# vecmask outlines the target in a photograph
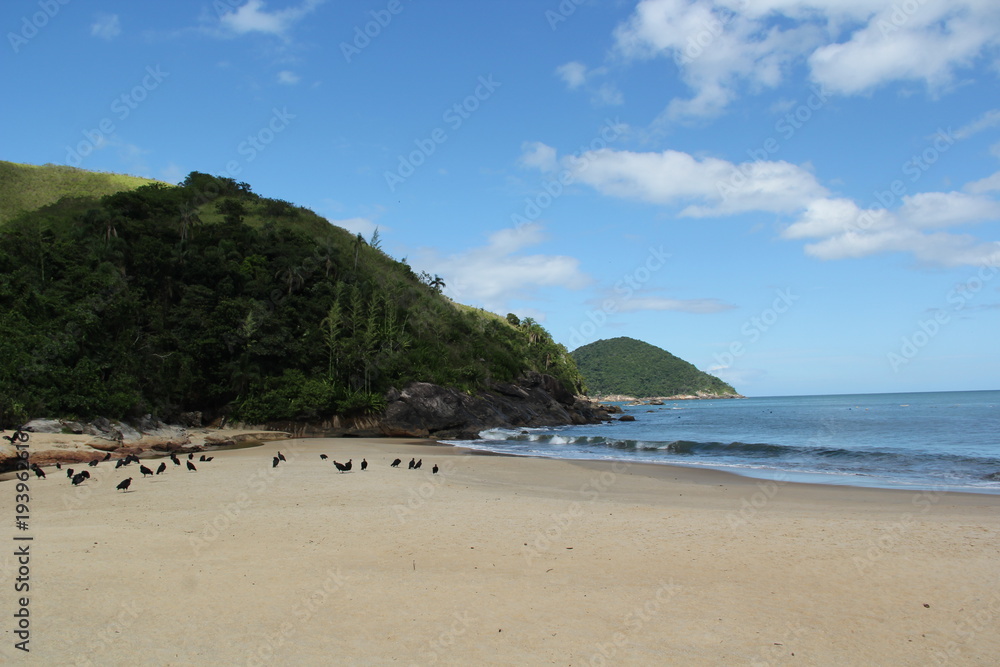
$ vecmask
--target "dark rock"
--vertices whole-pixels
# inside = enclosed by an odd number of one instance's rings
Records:
[[[636,420],[634,416],[633,415],[625,414],[618,418],[618,421],[630,422]]]
[[[184,412],[178,415],[178,423],[183,426],[190,428],[197,428],[203,426],[203,413],[200,411],[194,411],[190,412]]]

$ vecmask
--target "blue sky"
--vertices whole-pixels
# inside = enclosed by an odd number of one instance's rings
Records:
[[[0,8],[3,43],[0,159],[33,164],[55,163],[178,181],[192,170],[232,176],[262,194],[309,207],[341,226],[369,237],[377,227],[386,252],[447,281],[446,294],[463,303],[535,318],[570,349],[603,338],[630,336],[657,345],[729,381],[746,395],[1000,389],[1000,6],[993,0],[725,0],[551,0],[474,3],[421,0],[179,0],[168,3],[61,0],[11,1]]]

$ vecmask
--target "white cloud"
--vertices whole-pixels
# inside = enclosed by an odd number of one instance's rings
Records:
[[[649,297],[634,297],[622,301],[618,306],[619,312],[650,311],[671,311],[695,314],[705,314],[716,313],[731,310],[734,306],[713,298],[689,299],[675,299],[651,296]]]
[[[964,187],[964,191],[975,194],[981,194],[991,192],[1000,192],[1000,172],[996,172],[990,176],[968,184]]]
[[[299,5],[269,12],[265,10],[265,2],[261,0],[249,0],[245,4],[232,11],[224,13],[220,18],[220,24],[228,33],[242,35],[254,32],[269,34],[285,38],[290,29],[320,5],[324,0],[305,0]]]
[[[384,232],[386,228],[378,226],[372,219],[365,217],[355,217],[346,219],[333,219],[327,218],[328,222],[336,226],[341,227],[353,234],[361,234],[365,239],[369,239],[378,227]]]
[[[524,250],[542,242],[545,238],[542,227],[537,223],[499,230],[491,235],[486,245],[446,256],[429,249],[421,250],[412,263],[415,269],[442,276],[446,283],[445,293],[464,303],[473,303],[495,312],[510,311],[509,301],[528,298],[542,288],[555,287],[576,290],[584,287],[591,281],[580,269],[578,259],[563,255],[523,254]]]
[[[301,77],[295,73],[289,70],[284,70],[279,72],[277,78],[279,83],[287,85],[296,85],[301,79]]]
[[[581,63],[575,62],[569,62],[556,68],[556,74],[561,77],[569,89],[573,90],[583,85],[587,81],[586,70],[586,66]]]
[[[615,29],[616,51],[627,59],[665,58],[672,61],[693,95],[671,99],[664,114],[667,119],[681,121],[711,117],[723,113],[740,95],[778,86],[791,68],[805,63],[812,79],[833,93],[851,95],[865,93],[894,81],[917,81],[935,92],[952,83],[958,72],[1000,45],[1000,12],[994,0],[915,0],[909,3],[889,3],[882,0],[769,0],[749,2],[742,0],[641,0],[630,18]]]
[[[525,142],[522,146],[522,152],[519,162],[522,166],[530,168],[535,168],[545,172],[550,172],[556,169],[558,165],[556,149],[541,142]]]
[[[120,20],[118,14],[102,14],[97,19],[90,27],[90,35],[96,37],[106,40],[110,40],[118,36],[121,32]]]
[[[861,257],[884,253],[899,252],[912,254],[920,263],[942,266],[976,265],[995,255],[999,247],[996,243],[984,242],[970,235],[938,231],[946,228],[1000,220],[1000,203],[988,197],[959,192],[928,192],[903,197],[900,207],[890,212],[881,208],[862,209],[848,199],[827,199],[811,202],[799,219],[784,230],[782,236],[788,239],[821,239],[805,246],[806,253],[819,259],[830,260]]]
[[[602,149],[566,159],[564,163],[573,175],[575,181],[586,184],[607,195],[659,204],[680,205],[687,204],[680,214],[695,217],[735,214],[750,211],[790,212],[799,210],[815,199],[824,197],[828,194],[811,173],[801,167],[782,161],[760,161],[737,164],[717,158],[697,158],[687,153],[671,150],[643,153]]]
[[[995,126],[1000,125],[1000,109],[993,109],[983,114],[975,120],[960,128],[953,133],[956,139],[966,139],[980,132]]]

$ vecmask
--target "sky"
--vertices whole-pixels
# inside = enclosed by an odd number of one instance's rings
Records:
[[[259,195],[292,201],[369,240],[376,231],[386,253],[446,281],[445,293],[461,303],[535,319],[570,350],[600,339],[628,336],[656,345],[728,381],[747,396],[1000,389],[1000,4],[993,0],[517,0],[475,3],[450,0],[177,0],[161,3],[106,0],[9,0],[1,4],[0,159],[28,164],[61,164],[178,182],[195,170],[247,181]]]

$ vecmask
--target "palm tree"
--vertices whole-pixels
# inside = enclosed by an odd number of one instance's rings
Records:
[[[439,292],[441,292],[446,285],[445,281],[439,275],[435,274],[429,285],[433,288]]]

